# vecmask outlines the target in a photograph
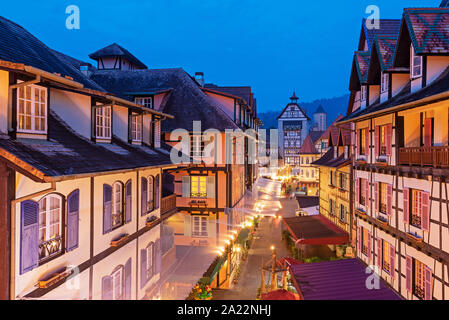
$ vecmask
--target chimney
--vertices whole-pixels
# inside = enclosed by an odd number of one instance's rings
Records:
[[[204,87],[204,73],[202,72],[196,72],[195,75],[195,79],[198,84],[202,87]]]
[[[91,73],[91,71],[89,69],[89,65],[81,65],[80,68],[81,73],[83,73],[86,77],[90,77]]]

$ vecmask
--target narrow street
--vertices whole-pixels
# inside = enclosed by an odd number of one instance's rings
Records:
[[[238,283],[228,290],[213,290],[214,300],[256,300],[258,289],[261,285],[261,271],[262,257],[266,263],[271,258],[271,245],[276,247],[278,259],[284,258],[289,256],[289,252],[282,241],[282,221],[268,215],[294,216],[297,203],[295,199],[280,199],[280,183],[264,179],[260,179],[257,184],[259,201],[263,203],[262,215],[267,215],[261,221],[255,235],[247,260],[243,262],[241,272]],[[278,208],[280,203],[283,208]]]

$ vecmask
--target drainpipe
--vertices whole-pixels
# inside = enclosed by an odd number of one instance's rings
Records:
[[[50,193],[56,191],[56,182],[52,181],[51,183],[51,187],[47,189],[30,194],[11,201],[11,212],[12,210],[11,219],[11,231],[10,229],[11,235],[11,259],[10,263],[11,267],[10,294],[11,299],[15,299],[15,249],[15,239],[16,231],[15,233],[16,213],[16,207],[17,203],[35,198],[45,194]]]

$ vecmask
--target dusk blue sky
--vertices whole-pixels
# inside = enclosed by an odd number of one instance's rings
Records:
[[[400,18],[404,7],[439,6],[440,0],[351,0],[347,1],[255,0],[112,0],[34,1],[23,0],[19,1],[3,1],[0,10],[1,15],[21,25],[50,47],[88,62],[88,54],[114,42],[125,47],[151,68],[181,67],[193,75],[195,71],[204,71],[206,81],[221,85],[251,85],[258,100],[259,112],[279,109],[284,107],[294,88],[301,101],[339,96],[348,92],[348,82],[353,52],[356,48],[363,17],[367,17],[366,6],[373,4],[380,7],[381,18]],[[81,30],[68,30],[65,26],[66,15],[65,10],[68,5],[79,5],[81,16]]]

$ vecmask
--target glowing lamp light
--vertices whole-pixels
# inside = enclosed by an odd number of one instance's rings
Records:
[[[229,240],[225,240],[225,242],[228,246],[230,243],[230,241]]]
[[[240,246],[239,248],[238,246],[236,249],[237,252],[240,252],[241,250]]]
[[[275,250],[275,246],[273,245],[269,248],[273,251]]]

